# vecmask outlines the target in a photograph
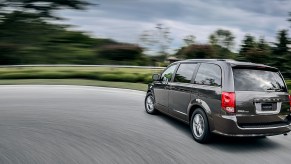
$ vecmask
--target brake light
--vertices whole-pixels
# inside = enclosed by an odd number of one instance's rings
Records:
[[[291,95],[289,95],[289,99],[290,107],[290,113],[291,111]]]
[[[221,101],[222,101],[221,105],[222,109],[229,113],[234,113],[235,111],[235,93],[233,92],[222,92],[222,94]]]

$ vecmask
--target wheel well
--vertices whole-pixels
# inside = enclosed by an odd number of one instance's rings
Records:
[[[188,118],[190,123],[191,117],[194,111],[198,108],[204,109],[200,106],[198,105],[193,105],[190,109]]]

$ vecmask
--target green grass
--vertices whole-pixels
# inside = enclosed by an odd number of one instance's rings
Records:
[[[102,81],[94,80],[74,79],[22,79],[20,80],[0,80],[0,85],[77,85],[90,86],[109,87],[118,88],[131,89],[135,90],[146,91],[148,85],[140,83],[119,82]]]
[[[157,73],[161,71],[161,69],[130,68],[124,68],[102,67],[14,67],[10,68],[0,68],[0,85],[23,85],[34,84],[57,85],[75,85],[96,86],[107,87],[122,88],[146,91],[147,85],[151,80],[152,73]]]

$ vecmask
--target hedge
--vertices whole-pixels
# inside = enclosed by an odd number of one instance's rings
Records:
[[[69,78],[78,79],[85,79],[98,80],[109,81],[128,82],[150,83],[152,74],[144,74],[132,73],[134,74],[119,72],[73,72],[75,71],[58,72],[37,71],[35,72],[1,72],[0,75],[0,79],[71,79]]]

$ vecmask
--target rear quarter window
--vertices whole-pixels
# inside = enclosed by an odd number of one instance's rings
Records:
[[[200,66],[195,79],[195,84],[205,85],[214,86],[221,86],[221,69],[218,65],[205,63],[202,63]]]

